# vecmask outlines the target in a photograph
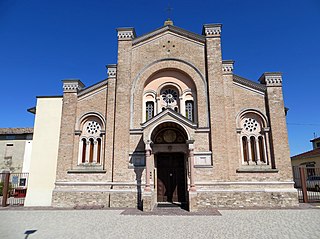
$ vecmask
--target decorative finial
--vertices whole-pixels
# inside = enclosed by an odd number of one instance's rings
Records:
[[[166,9],[168,17],[166,21],[164,23],[165,27],[167,25],[173,25],[173,21],[170,19],[171,11],[174,9],[170,7],[170,4],[168,4],[168,7]]]
[[[169,19],[168,19],[164,22],[164,26],[171,25],[173,25],[173,21]]]

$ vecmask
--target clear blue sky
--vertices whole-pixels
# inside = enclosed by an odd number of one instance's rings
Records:
[[[116,27],[133,26],[139,36],[162,26],[167,16],[166,8],[169,1],[173,10],[171,16],[176,26],[201,34],[203,23],[223,23],[222,36],[223,58],[236,60],[234,73],[256,81],[264,71],[283,71],[283,88],[286,106],[290,109],[287,118],[291,156],[311,149],[310,140],[315,132],[320,137],[320,109],[319,105],[320,79],[320,0],[270,0],[266,1],[246,0],[227,0],[219,1],[209,0],[185,1],[171,0],[162,1],[140,0],[131,1],[91,0],[56,0],[52,1],[38,0],[0,0],[0,60],[1,104],[0,127],[33,127],[34,116],[25,110],[36,105],[36,95],[62,95],[62,80],[66,78],[78,78],[88,86],[106,78],[105,64],[117,63],[117,44]]]

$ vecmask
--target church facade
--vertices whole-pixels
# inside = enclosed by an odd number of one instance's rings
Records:
[[[60,132],[57,154],[56,174],[52,196],[52,207],[84,207],[88,206],[109,207],[138,207],[148,212],[160,203],[175,203],[191,211],[208,207],[291,207],[297,205],[297,194],[293,184],[282,90],[282,74],[277,72],[263,73],[258,82],[251,81],[233,73],[233,60],[222,60],[221,45],[221,24],[204,24],[202,35],[190,32],[175,26],[168,20],[164,26],[142,36],[136,36],[133,28],[117,28],[118,44],[118,62],[114,65],[107,65],[108,79],[86,88],[80,80],[64,80]]]

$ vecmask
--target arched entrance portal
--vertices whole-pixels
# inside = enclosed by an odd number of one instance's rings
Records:
[[[156,181],[155,179],[156,186],[155,188],[157,192],[157,203],[172,203],[180,205],[184,208],[187,204],[187,190],[188,150],[187,142],[188,138],[186,131],[178,124],[171,122],[166,122],[157,126],[153,131],[151,137],[153,144],[152,150],[155,156],[154,159],[155,171]]]

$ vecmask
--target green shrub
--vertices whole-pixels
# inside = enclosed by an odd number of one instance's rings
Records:
[[[0,182],[0,196],[3,196],[3,192],[4,182]],[[11,183],[9,183],[9,194],[13,189],[13,188]]]

